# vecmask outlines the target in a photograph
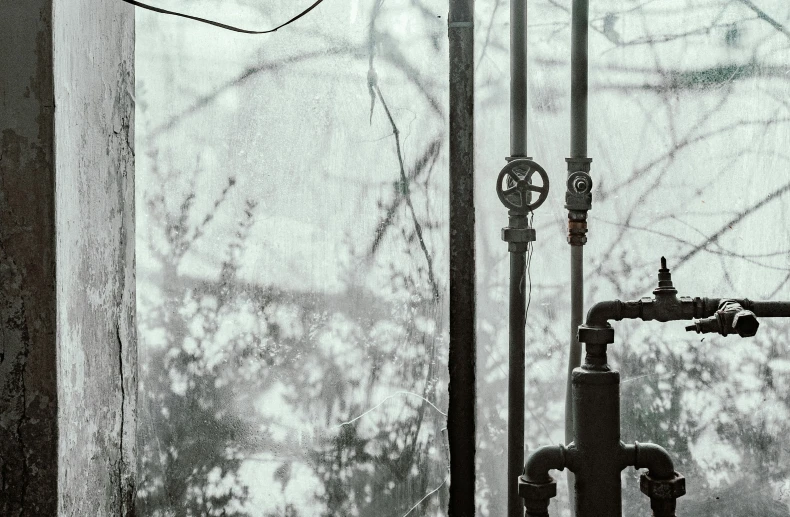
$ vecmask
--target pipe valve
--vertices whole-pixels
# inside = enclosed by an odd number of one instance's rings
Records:
[[[722,299],[715,314],[707,318],[701,319],[686,327],[686,331],[695,331],[698,333],[718,333],[724,336],[731,334],[736,333],[741,337],[751,337],[755,335],[759,327],[759,322],[756,316],[752,311],[744,309],[738,301],[730,299]]]
[[[501,171],[498,176],[496,189],[500,201],[512,212],[525,215],[539,207],[546,200],[549,189],[549,177],[544,168],[532,160],[524,158],[516,158],[509,162]],[[532,180],[535,173],[540,177],[542,185],[535,185]],[[537,199],[532,201],[533,192],[538,194]]]

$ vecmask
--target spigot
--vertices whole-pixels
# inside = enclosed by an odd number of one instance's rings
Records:
[[[658,271],[658,286],[654,289],[653,293],[655,296],[676,295],[678,290],[674,288],[671,276],[671,273],[667,265],[666,257],[661,256],[661,267]]]
[[[755,335],[759,327],[759,322],[752,311],[744,309],[741,304],[735,300],[729,299],[722,299],[716,312],[714,315],[697,321],[693,324],[686,327],[686,331],[695,331],[698,333],[720,333],[723,337],[736,332],[740,337],[751,337]]]

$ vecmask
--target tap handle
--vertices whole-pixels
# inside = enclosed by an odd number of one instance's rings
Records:
[[[525,215],[539,207],[546,200],[549,190],[549,177],[544,168],[532,160],[524,158],[519,158],[511,161],[502,169],[498,176],[496,188],[499,199],[506,207],[514,212]],[[537,185],[532,182],[535,172],[541,178],[541,184]],[[537,199],[532,201],[533,193],[538,193]]]

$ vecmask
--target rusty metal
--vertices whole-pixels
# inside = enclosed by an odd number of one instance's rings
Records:
[[[451,0],[448,19],[450,108],[449,112],[450,158],[449,231],[450,266],[449,289],[449,398],[447,423],[450,459],[449,514],[455,517],[473,517],[475,513],[475,469],[476,337],[475,256],[474,167],[474,39],[473,26],[474,0]]]

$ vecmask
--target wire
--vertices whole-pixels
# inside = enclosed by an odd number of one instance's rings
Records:
[[[288,25],[304,16],[324,1],[322,0],[316,0],[314,3],[294,17],[272,29],[259,31],[249,30],[243,29],[204,18],[167,10],[142,3],[135,0],[120,0],[126,3],[148,10],[162,14],[166,14],[186,18],[228,30],[241,33],[250,34],[266,34],[275,32],[279,29]]]
[[[532,287],[531,274],[531,262],[534,249],[534,242],[529,242],[528,245],[527,258],[525,267],[526,271],[526,275],[528,280],[528,290],[527,301],[525,311],[525,316],[524,320],[526,325],[529,309],[531,301]],[[530,220],[527,227],[532,227],[533,222],[534,218],[534,213],[530,212]]]

